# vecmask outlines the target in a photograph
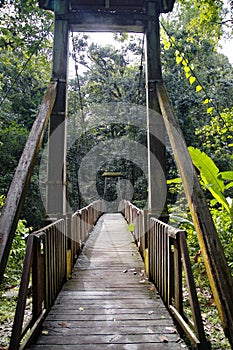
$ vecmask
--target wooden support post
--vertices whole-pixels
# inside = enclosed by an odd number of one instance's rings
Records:
[[[197,234],[206,269],[214,297],[219,313],[225,333],[233,347],[233,305],[232,301],[233,289],[233,281],[230,270],[225,257],[224,252],[205,199],[200,183],[194,168],[181,130],[172,108],[164,83],[160,83],[156,85],[159,102],[174,155],[182,180],[186,196]]]
[[[164,221],[164,206],[166,199],[166,179],[165,136],[165,132],[163,119],[160,110],[156,93],[156,86],[157,82],[162,80],[161,64],[160,57],[160,42],[159,19],[159,5],[157,1],[149,0],[147,3],[147,13],[148,19],[146,27],[146,80],[147,102],[147,117],[148,139],[148,177],[149,181],[148,206],[149,212],[153,213],[158,218]]]
[[[46,210],[50,218],[54,216],[55,218],[66,213],[66,125],[67,103],[67,83],[68,61],[69,32],[68,21],[56,19],[56,14],[63,14],[66,12],[65,1],[57,1],[55,16],[54,46],[53,49],[53,59],[52,80],[58,82],[57,96],[50,120],[49,133],[48,169],[47,194]]]
[[[42,102],[41,106],[35,121],[34,122],[23,152],[19,162],[13,179],[8,192],[6,201],[0,216],[0,282],[1,282],[7,262],[8,257],[21,211],[26,193],[32,173],[35,161],[39,151],[50,115],[53,107],[56,95],[56,83],[51,83]]]

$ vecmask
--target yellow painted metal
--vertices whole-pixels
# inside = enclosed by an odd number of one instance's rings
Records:
[[[148,277],[149,275],[149,256],[148,249],[147,247],[144,251],[144,260],[145,272]]]
[[[71,250],[67,250],[66,256],[67,266],[67,279],[69,279],[71,277],[72,269],[71,252]]]

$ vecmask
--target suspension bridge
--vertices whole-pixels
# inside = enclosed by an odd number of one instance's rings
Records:
[[[51,223],[28,237],[18,301],[9,349],[110,349],[177,349],[188,348],[181,337],[186,337],[193,348],[206,350],[212,348],[205,334],[188,252],[185,232],[167,225],[163,208],[164,180],[160,175],[166,173],[166,152],[163,140],[166,130],[174,154],[196,230],[215,301],[219,312],[225,334],[233,345],[233,307],[232,303],[233,281],[215,228],[180,128],[174,115],[162,77],[160,54],[159,15],[173,10],[174,0],[100,0],[96,1],[86,0],[39,0],[42,9],[54,11],[55,20],[52,78],[16,170],[0,219],[0,279],[2,279],[35,160],[38,154],[46,128],[49,122],[49,140],[46,209]],[[146,74],[148,142],[148,208],[142,211],[124,198],[118,203],[117,210],[109,212],[108,203],[103,199],[97,200],[71,214],[67,212],[66,149],[67,83],[69,36],[70,31],[97,31],[136,32],[145,33],[146,49]],[[188,292],[192,319],[187,318],[184,307],[183,288],[184,284]],[[29,317],[25,317],[29,287],[32,293],[32,308]],[[162,116],[157,124],[154,119],[154,114]],[[153,162],[154,156],[159,162]]]

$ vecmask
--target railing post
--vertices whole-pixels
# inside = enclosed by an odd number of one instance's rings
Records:
[[[41,237],[35,237],[34,240],[35,244],[34,245],[34,250],[32,268],[32,308],[33,320],[35,320],[41,315],[42,311],[42,303],[44,296],[44,288],[42,276],[43,275],[43,271],[41,251]]]
[[[183,301],[182,282],[182,271],[181,252],[179,243],[175,238],[174,243],[174,303],[175,307],[179,313],[179,314],[183,315]]]
[[[67,242],[66,257],[67,261],[66,266],[66,279],[68,279],[71,275],[72,267],[73,263],[72,248],[73,243],[72,238],[72,214],[68,213],[65,219]]]
[[[180,246],[182,259],[183,259],[186,281],[188,287],[189,295],[189,299],[193,317],[195,328],[196,333],[200,342],[202,345],[202,349],[209,349],[210,345],[207,341],[205,335],[205,333],[200,312],[198,299],[197,297],[196,288],[192,272],[192,268],[189,256],[188,249],[186,241],[185,233],[184,231],[180,231],[179,233],[178,231],[178,239]]]
[[[30,277],[30,272],[32,264],[33,255],[34,241],[34,235],[30,235],[28,236],[27,245],[25,259],[23,267],[21,284],[20,286],[18,300],[19,298],[19,302],[17,304],[14,322],[13,324],[11,340],[10,341],[9,350],[18,350],[19,344],[20,344],[22,328],[23,326],[24,312],[26,304],[27,294]]]

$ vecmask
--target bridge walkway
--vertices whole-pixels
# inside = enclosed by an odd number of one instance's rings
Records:
[[[35,344],[30,346],[30,350],[72,350],[76,349],[89,350],[101,349],[128,350],[161,350],[170,349],[175,350],[187,348],[180,338],[173,323],[171,316],[165,307],[153,284],[149,282],[145,275],[143,262],[132,235],[127,229],[127,223],[121,214],[104,214],[97,223],[89,237],[82,252],[77,261],[72,274],[72,278],[64,285],[44,323],[41,333]]]

